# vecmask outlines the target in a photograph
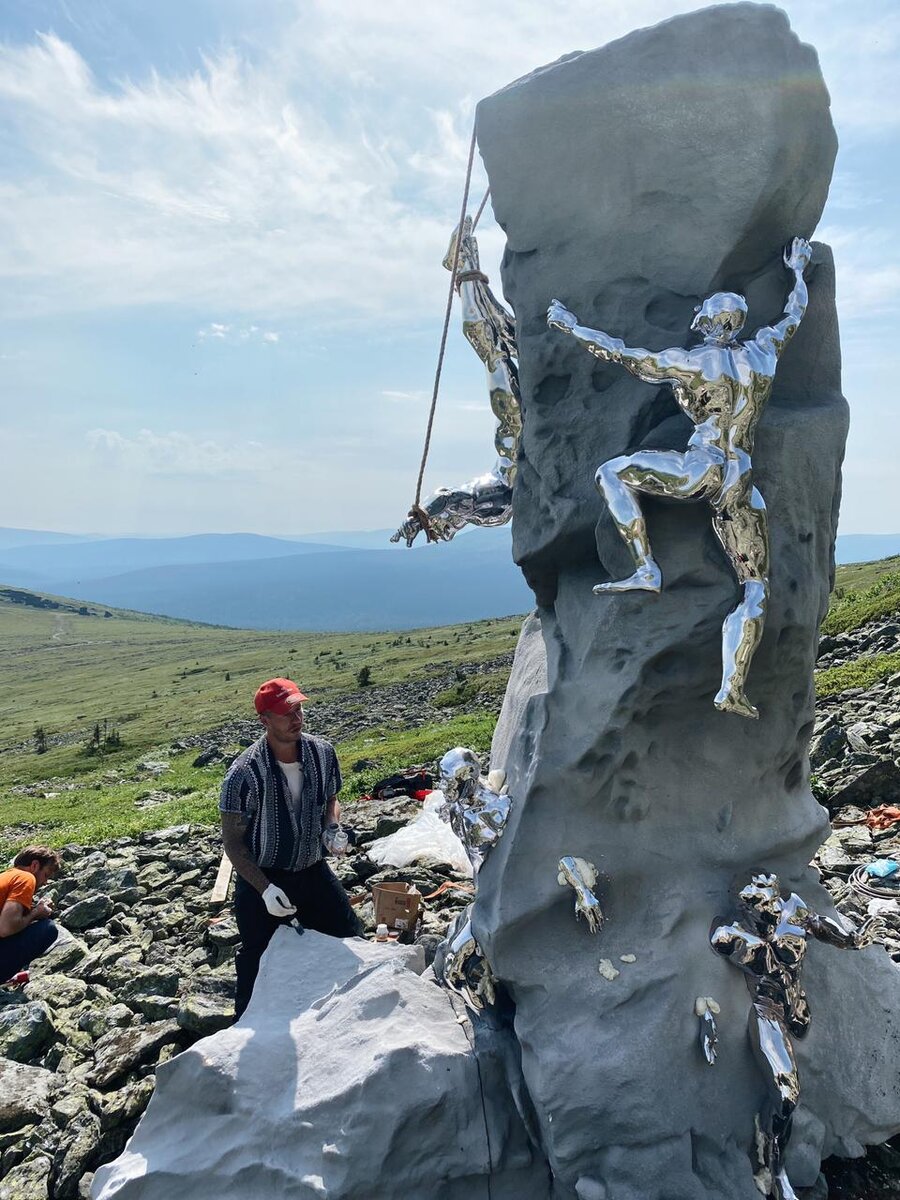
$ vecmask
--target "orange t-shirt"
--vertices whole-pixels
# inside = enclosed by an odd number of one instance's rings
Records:
[[[4,906],[7,900],[15,901],[27,910],[31,910],[36,883],[36,879],[30,872],[17,868],[11,868],[0,873],[0,910]]]

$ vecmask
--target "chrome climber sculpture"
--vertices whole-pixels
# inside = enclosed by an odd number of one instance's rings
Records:
[[[604,919],[599,901],[593,890],[597,881],[597,871],[594,864],[582,858],[571,856],[564,856],[558,862],[558,882],[561,886],[570,885],[575,895],[575,910],[576,918],[584,917],[591,933],[599,932]]]
[[[503,834],[510,812],[510,798],[503,790],[504,772],[491,772],[487,779],[482,779],[479,759],[472,750],[458,746],[445,754],[440,761],[438,787],[446,799],[439,815],[449,823],[465,847],[476,879],[487,855]],[[471,904],[450,925],[446,938],[437,948],[434,963],[435,978],[450,990],[454,991],[476,1012],[495,1001],[494,979],[489,965],[474,935],[471,922],[472,908]]]
[[[810,1009],[799,979],[809,936],[843,949],[862,949],[876,941],[881,931],[880,918],[870,918],[857,930],[815,913],[794,893],[782,900],[777,875],[757,875],[739,894],[739,918],[731,924],[716,925],[709,936],[713,949],[747,974],[752,1000],[750,1039],[770,1086],[770,1111],[760,1119],[760,1160],[757,1179],[763,1194],[781,1200],[797,1200],[784,1169],[784,1155],[799,1097],[799,1077],[790,1035],[802,1038],[810,1024]]]
[[[441,814],[449,823],[464,846],[476,876],[487,854],[500,838],[507,822],[510,810],[510,796],[502,791],[503,784],[495,772],[482,780],[479,760],[472,750],[462,747],[456,747],[446,753],[440,761],[438,787],[445,797],[446,804]]]
[[[494,981],[489,964],[483,955],[472,930],[471,917],[472,904],[457,915],[451,923],[445,940],[438,946],[434,961],[434,972],[437,979],[446,987],[461,997],[467,1005],[477,1012],[482,1011],[485,1006],[494,1004],[496,997]]]
[[[513,316],[492,293],[487,276],[480,271],[478,245],[472,231],[472,220],[468,217],[464,220],[456,281],[462,304],[463,333],[486,366],[491,407],[497,419],[495,446],[498,457],[491,470],[454,488],[440,488],[423,503],[431,530],[440,540],[449,541],[466,525],[495,526],[506,524],[511,519],[511,506],[521,428],[515,322]],[[409,547],[423,528],[419,519],[412,514],[391,537],[392,543],[404,539]],[[443,265],[452,271],[458,228],[453,234]]]
[[[736,341],[748,314],[745,297],[731,293],[712,294],[696,310],[691,329],[702,334],[702,345],[690,349],[672,348],[657,352],[626,347],[622,340],[578,324],[577,318],[556,299],[548,309],[548,325],[573,335],[595,357],[617,363],[646,383],[671,385],[678,405],[695,425],[686,452],[646,450],[608,460],[598,468],[595,481],[634,560],[635,571],[629,578],[595,585],[595,595],[638,590],[660,592],[661,573],[652,553],[638,496],[642,494],[679,500],[708,500],[713,510],[713,528],[731,563],[741,587],[741,600],[724,622],[722,633],[723,680],[714,702],[719,709],[755,719],[759,713],[746,697],[745,686],[751,660],[762,636],[769,593],[769,541],[765,503],[753,484],[751,457],[757,423],[771,391],[779,356],[803,319],[808,297],[803,274],[812,252],[808,242],[798,236],[784,254],[785,265],[794,272],[795,281],[779,323],[760,329],[751,341]]]

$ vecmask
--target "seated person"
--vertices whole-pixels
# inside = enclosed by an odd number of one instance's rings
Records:
[[[56,940],[59,932],[51,918],[52,910],[49,904],[43,901],[34,902],[34,893],[59,871],[60,865],[59,854],[45,846],[28,846],[15,856],[12,867],[0,873],[0,983],[8,980],[51,947]]]

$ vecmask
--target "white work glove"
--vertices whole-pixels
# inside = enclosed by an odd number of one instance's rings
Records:
[[[284,918],[296,914],[296,907],[292,905],[286,894],[274,884],[269,885],[262,894],[263,901],[269,913],[276,918]]]

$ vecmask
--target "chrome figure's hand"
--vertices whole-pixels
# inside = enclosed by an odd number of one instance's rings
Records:
[[[797,272],[804,271],[810,260],[812,252],[811,244],[803,237],[795,237],[790,246],[785,249],[784,260],[786,267]]]
[[[390,538],[391,543],[396,543],[403,539],[406,541],[406,546],[411,548],[418,534],[422,532],[422,525],[417,517],[408,517]]]
[[[578,322],[576,317],[571,311],[564,307],[558,299],[553,299],[548,307],[547,318],[548,326],[570,334]]]

